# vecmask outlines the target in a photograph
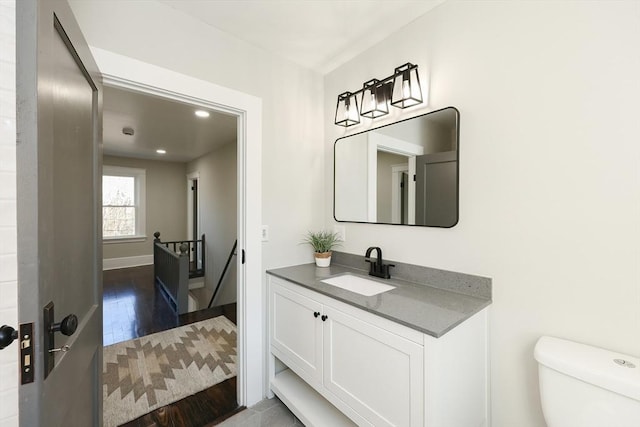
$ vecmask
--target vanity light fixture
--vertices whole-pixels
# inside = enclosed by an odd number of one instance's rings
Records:
[[[206,111],[202,110],[196,110],[195,113],[195,115],[202,118],[206,118],[210,116],[210,113]]]
[[[404,108],[416,105],[422,102],[422,95],[417,68],[417,66],[410,63],[407,63],[395,69],[394,75],[392,99],[391,104],[400,108]]]
[[[383,84],[377,79],[373,79],[364,83],[361,101],[361,107],[360,114],[365,117],[372,118],[376,118],[388,114],[389,110],[388,93],[389,84]]]
[[[345,92],[339,95],[336,110],[335,125],[346,127],[360,123],[360,116],[367,117],[373,119],[389,114],[389,104],[399,108],[407,108],[423,102],[422,93],[418,73],[418,65],[407,63],[394,69],[394,74],[381,80],[371,79],[363,84],[363,88],[353,93]],[[357,98],[360,94],[361,107],[358,111]]]
[[[338,98],[336,110],[335,123],[337,125],[346,127],[354,125],[360,122],[357,99],[356,94],[347,91],[339,95]]]
[[[160,155],[166,154],[166,150],[162,149],[157,149],[156,152],[158,154],[162,154]]]

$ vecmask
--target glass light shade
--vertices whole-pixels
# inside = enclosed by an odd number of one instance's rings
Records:
[[[365,117],[372,118],[372,119],[378,117],[388,114],[388,100],[386,88],[378,79],[373,79],[364,83],[361,101],[361,107],[360,114]]]
[[[356,95],[349,92],[345,92],[338,96],[336,111],[335,122],[336,125],[347,127],[360,123],[360,115],[359,113]]]
[[[408,63],[395,69],[393,85],[392,99],[391,104],[400,108],[406,108],[423,102],[417,67],[418,66]]]

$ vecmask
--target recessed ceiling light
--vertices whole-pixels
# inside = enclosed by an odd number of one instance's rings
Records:
[[[196,110],[195,113],[196,116],[203,118],[209,117],[210,115],[210,113],[206,111],[202,110]]]
[[[166,154],[166,150],[162,149],[158,149],[157,148],[156,153],[161,154]]]

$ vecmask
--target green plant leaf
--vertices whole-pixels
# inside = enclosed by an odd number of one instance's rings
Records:
[[[326,231],[322,231],[316,232],[309,231],[304,239],[304,243],[310,244],[313,248],[314,252],[321,253],[328,252],[332,250],[332,248],[341,244],[339,240],[338,241],[339,234]]]

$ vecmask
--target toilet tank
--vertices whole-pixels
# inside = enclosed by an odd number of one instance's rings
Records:
[[[630,356],[553,337],[541,337],[535,346],[534,355],[539,365],[539,382],[542,407],[548,427],[640,427],[640,359]]]

